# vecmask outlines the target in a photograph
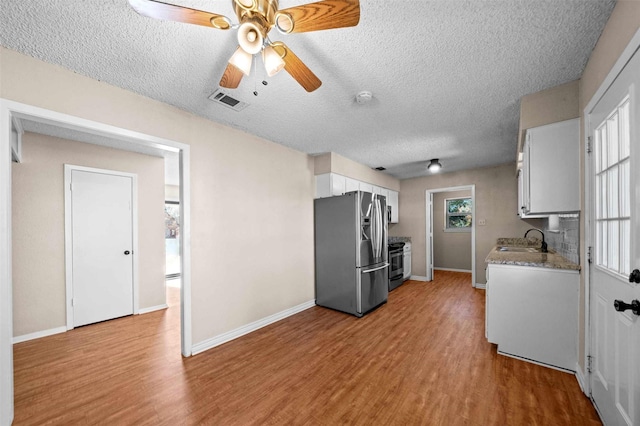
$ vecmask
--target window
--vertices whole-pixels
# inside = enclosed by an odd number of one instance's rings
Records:
[[[631,208],[630,203],[631,194],[630,181],[630,101],[628,97],[595,129],[596,193],[596,261],[598,266],[611,272],[627,276],[630,271],[630,232],[631,228],[630,217]]]
[[[460,198],[453,198],[445,199],[445,225],[444,232],[470,232],[472,224],[472,198],[462,197]]]

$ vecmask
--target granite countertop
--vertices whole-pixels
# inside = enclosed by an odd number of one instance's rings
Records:
[[[534,247],[539,248],[541,241],[534,238],[522,239],[524,238],[499,238],[497,244],[488,255],[485,260],[488,264],[496,264],[511,265],[570,270],[580,271],[580,265],[571,262],[555,252],[550,248],[548,253],[534,252],[511,252],[499,251],[498,247],[502,246],[519,247]]]

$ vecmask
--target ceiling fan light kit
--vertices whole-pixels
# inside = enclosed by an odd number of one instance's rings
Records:
[[[227,16],[166,3],[155,0],[128,0],[133,9],[141,15],[153,18],[206,26],[221,30],[236,29],[239,47],[231,57],[220,81],[220,87],[237,88],[243,75],[250,75],[252,56],[261,52],[267,73],[270,77],[284,68],[306,91],[311,92],[320,87],[322,83],[314,73],[282,42],[271,42],[268,38],[268,34],[274,26],[282,34],[307,32],[355,26],[359,23],[360,13],[359,0],[325,0],[284,9],[278,11],[278,0],[232,0],[239,25],[233,25]]]
[[[263,60],[267,74],[270,78],[271,77],[284,68],[285,64],[284,60],[282,58],[275,50],[270,44],[264,47],[262,52]]]
[[[248,76],[250,75],[253,57],[240,47],[238,47],[236,51],[232,56],[228,62],[233,65],[239,69],[244,74]]]

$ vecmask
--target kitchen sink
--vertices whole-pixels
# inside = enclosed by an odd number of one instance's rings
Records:
[[[530,247],[526,247],[506,246],[498,246],[497,249],[502,252],[514,252],[533,253],[537,253],[541,252],[540,248]]]

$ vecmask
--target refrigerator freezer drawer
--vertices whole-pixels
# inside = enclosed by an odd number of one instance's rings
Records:
[[[357,287],[357,314],[360,316],[386,302],[388,295],[388,263],[364,267],[359,275],[359,281]]]

